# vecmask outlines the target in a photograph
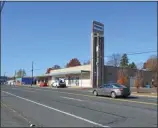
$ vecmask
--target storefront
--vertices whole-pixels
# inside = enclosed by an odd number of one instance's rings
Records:
[[[65,79],[66,85],[69,86],[76,86],[85,87],[89,87],[90,85],[90,71],[81,70],[79,71],[75,71],[59,72],[53,72],[50,74],[48,74],[52,76],[52,80],[51,83],[60,78],[61,78]]]

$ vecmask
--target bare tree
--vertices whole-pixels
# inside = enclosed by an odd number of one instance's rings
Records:
[[[26,73],[24,69],[19,69],[17,73],[16,71],[16,75],[15,73],[16,77],[21,77],[19,78],[26,76]]]
[[[121,58],[121,55],[119,54],[111,54],[113,55],[109,57],[108,60],[107,65],[114,66],[115,67],[119,67]]]
[[[144,68],[144,63],[142,62],[140,62],[136,64],[137,69],[141,70],[142,69]]]
[[[47,74],[49,74],[52,70],[56,70],[62,68],[58,65],[55,65],[51,68],[47,68],[46,73]]]
[[[90,64],[90,60],[89,60],[85,62],[84,61],[83,65],[87,65]]]
[[[158,68],[158,57],[156,56],[152,56],[145,62],[144,67],[146,69],[152,71],[156,71]]]
[[[139,92],[139,88],[144,86],[144,84],[143,75],[141,70],[138,70],[136,73],[136,78],[134,82],[135,87],[137,88],[137,92]]]
[[[154,76],[155,81],[154,84],[155,87],[158,87],[158,72],[156,72]]]
[[[54,65],[52,68],[54,70],[62,68],[58,65]]]
[[[54,70],[51,68],[47,68],[46,73],[47,74],[48,74],[52,71],[50,70]]]

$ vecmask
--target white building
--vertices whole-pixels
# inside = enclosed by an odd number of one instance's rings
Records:
[[[61,78],[65,78],[66,82],[66,85],[69,86],[73,86],[88,87],[93,87],[91,86],[90,75],[91,65],[81,65],[83,66],[78,66],[74,67],[66,68],[54,70],[51,70],[51,72],[45,76],[49,76],[48,83],[48,85],[52,85],[50,84],[56,80],[56,79]]]

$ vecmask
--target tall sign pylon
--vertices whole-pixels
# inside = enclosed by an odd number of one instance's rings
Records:
[[[91,40],[91,83],[93,88],[99,87],[100,85],[104,84],[104,24],[101,23],[96,21],[93,21],[92,27]]]

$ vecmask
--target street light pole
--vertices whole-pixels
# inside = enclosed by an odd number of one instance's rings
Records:
[[[33,64],[34,64],[32,60],[32,78],[31,87],[33,84],[33,73],[34,69]]]
[[[14,80],[14,85],[16,82],[16,76],[17,74],[15,69]]]

